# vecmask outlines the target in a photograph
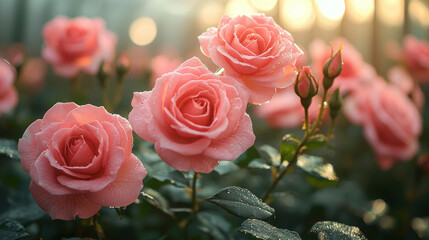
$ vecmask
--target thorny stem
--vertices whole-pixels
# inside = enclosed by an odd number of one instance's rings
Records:
[[[306,128],[306,132],[303,138],[294,153],[294,154],[291,159],[287,166],[277,175],[269,188],[262,198],[263,202],[267,202],[267,201],[271,195],[272,192],[275,188],[284,175],[289,172],[296,163],[297,161],[298,155],[309,138],[315,131],[320,121],[323,116],[323,113],[325,109],[325,104],[327,97],[327,90],[325,90],[322,98],[322,102],[320,107],[318,116],[310,131],[308,131],[308,127],[307,123],[308,119],[308,109],[305,113]]]
[[[192,194],[191,199],[192,197],[192,208],[191,217],[193,217],[198,210],[198,207],[196,199],[196,185],[199,174],[198,172],[195,172],[193,177],[192,186]]]
[[[308,135],[310,126],[309,123],[308,108],[304,108],[305,116],[305,135]]]

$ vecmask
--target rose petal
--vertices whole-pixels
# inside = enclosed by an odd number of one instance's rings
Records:
[[[32,195],[39,207],[45,211],[50,215],[52,219],[73,220],[77,216],[81,218],[87,218],[91,217],[97,213],[101,207],[101,206],[93,203],[81,195],[78,194],[74,195],[53,195],[48,192],[43,188],[38,185],[32,181],[29,188]]]

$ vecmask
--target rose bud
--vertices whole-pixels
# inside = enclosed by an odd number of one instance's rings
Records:
[[[342,100],[339,88],[337,88],[333,93],[330,98],[329,100],[329,104],[330,116],[333,121],[338,115],[338,114],[342,107]]]
[[[297,95],[301,98],[301,102],[304,107],[307,108],[310,106],[311,102],[311,98],[317,94],[318,90],[318,84],[314,77],[312,75],[308,66],[304,66],[301,70],[297,76],[294,88]]]
[[[99,81],[101,86],[104,88],[107,84],[107,82],[110,76],[110,72],[108,64],[104,63],[101,63],[97,73],[97,77]]]
[[[130,63],[130,59],[124,54],[123,54],[117,59],[116,64],[116,72],[119,77],[120,78],[121,78],[126,74],[129,72],[131,64]]]
[[[325,90],[329,89],[332,85],[335,78],[339,76],[342,70],[342,65],[343,65],[342,61],[341,54],[342,47],[340,47],[336,54],[330,57],[325,63],[323,69],[324,78],[323,81],[324,88]]]

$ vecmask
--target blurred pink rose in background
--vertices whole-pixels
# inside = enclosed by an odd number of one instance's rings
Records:
[[[425,98],[423,93],[420,87],[413,79],[405,69],[399,66],[396,66],[388,70],[387,78],[392,85],[402,91],[405,95],[410,96],[412,100],[418,109],[422,111],[424,103]]]
[[[42,52],[44,59],[53,65],[55,71],[58,75],[69,78],[73,77],[81,71],[90,74],[96,74],[101,62],[110,63],[114,60],[116,44],[117,40],[115,35],[105,29],[105,25],[103,20],[98,18],[91,19],[83,17],[69,19],[63,16],[59,16],[46,24],[43,30],[43,37],[45,41],[45,45]]]
[[[45,83],[44,79],[46,74],[47,68],[47,64],[43,59],[39,58],[28,58],[22,67],[19,77],[19,85],[24,88],[27,92],[34,93],[39,91],[43,88]]]
[[[154,86],[157,79],[163,75],[163,74],[174,71],[177,68],[181,65],[182,61],[178,58],[172,58],[166,55],[159,55],[152,59],[151,64],[152,75],[151,78],[151,85]]]
[[[148,69],[149,69],[150,55],[145,47],[135,46],[131,46],[123,53],[129,58],[130,62],[130,69],[128,75],[133,78],[137,78],[142,77],[144,71]]]
[[[415,77],[417,81],[424,83],[429,83],[429,42],[423,40],[419,40],[413,36],[409,35],[404,38],[403,45],[403,57],[406,64],[411,74]]]
[[[418,138],[422,131],[422,117],[413,102],[401,91],[396,87],[388,85],[383,81],[379,80],[367,85],[355,91],[348,96],[344,103],[344,112],[351,122],[363,126],[364,134],[365,137],[372,147],[377,157],[378,162],[381,169],[389,169],[395,162],[410,160],[417,152],[419,148]]]
[[[13,109],[16,105],[18,101],[18,95],[16,90],[14,86],[15,74],[15,69],[7,62],[3,59],[0,59],[0,114],[2,114],[8,112]]]
[[[155,149],[161,159],[171,166],[181,171],[210,172],[216,167],[221,160],[233,160],[253,145],[255,139],[250,118],[246,113],[248,93],[244,86],[229,76],[220,76],[211,72],[200,62],[198,58],[194,57],[185,62],[173,72],[165,74],[158,79],[152,91],[140,92],[135,92],[132,102],[133,109],[128,116],[135,132],[141,137],[147,141],[155,143]]]
[[[92,105],[79,106],[74,103],[57,103],[44,115],[43,119],[38,119],[29,126],[19,141],[18,148],[21,158],[22,168],[31,175],[30,191],[38,205],[54,219],[73,220],[77,215],[81,218],[88,218],[94,215],[102,206],[117,207],[129,205],[134,202],[139,195],[143,185],[142,180],[147,173],[141,162],[131,152],[133,141],[131,123],[117,114],[110,114],[102,107],[96,107]]]
[[[341,53],[343,65],[341,74],[336,78],[331,89],[340,88],[341,93],[347,93],[359,87],[362,82],[371,81],[376,78],[377,78],[376,73],[372,66],[364,62],[360,53],[345,39],[341,38],[337,38],[332,43],[334,49],[338,49],[342,45]],[[323,67],[326,61],[330,58],[332,49],[320,39],[316,39],[311,44],[309,48],[312,61],[312,71],[315,77],[319,80],[320,86],[322,86],[323,74]]]
[[[301,103],[300,99],[296,94],[294,90],[294,86],[290,86],[286,88],[279,90],[276,95],[272,98],[270,102],[259,106],[256,106],[255,111],[256,116],[265,119],[271,127],[286,128],[291,128],[300,127],[304,122],[304,109]],[[309,117],[311,121],[316,119],[318,114],[319,107],[321,102],[321,98],[317,96],[312,98],[312,102],[309,108]]]
[[[209,28],[206,32],[199,36],[202,51],[218,66],[224,68],[226,75],[229,75],[243,82],[250,91],[250,95],[249,102],[256,104],[264,103],[270,100],[276,92],[276,88],[283,88],[292,84],[296,78],[297,70],[295,65],[297,58],[303,54],[301,50],[294,42],[293,38],[290,33],[278,26],[271,17],[266,17],[263,15],[243,15],[233,18],[225,16],[220,20],[217,28]]]

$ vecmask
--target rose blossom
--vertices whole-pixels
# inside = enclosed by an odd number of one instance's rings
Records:
[[[136,92],[132,101],[133,109],[129,115],[129,119],[134,130],[139,136],[148,141],[155,143],[155,150],[167,164],[181,171],[192,171],[207,173],[213,170],[218,164],[220,160],[233,160],[254,144],[255,139],[250,118],[245,112],[248,98],[248,94],[245,88],[238,82],[228,76],[219,76],[209,71],[197,58],[193,57],[185,62],[173,72],[165,74],[158,79],[152,91]]]
[[[396,87],[406,95],[411,97],[412,100],[419,110],[422,111],[424,103],[424,95],[419,85],[416,83],[405,69],[399,66],[396,66],[388,70],[387,77],[392,86]]]
[[[370,81],[376,78],[375,70],[368,64],[364,62],[360,53],[346,40],[342,38],[337,38],[332,43],[333,49],[339,49],[342,44],[341,57],[343,64],[341,74],[336,78],[331,89],[340,88],[341,93],[346,93],[360,87],[361,83],[366,81]],[[316,78],[322,83],[323,75],[323,67],[325,63],[331,56],[331,47],[319,39],[315,39],[309,46],[312,62],[312,70]]]
[[[2,59],[0,59],[0,114],[5,113],[9,111],[15,107],[18,101],[18,95],[16,90],[13,84],[15,77],[15,71],[14,69],[9,63]]]
[[[403,45],[404,49],[403,57],[406,64],[411,73],[418,81],[427,83],[429,80],[429,42],[425,41],[420,41],[416,38],[408,34],[404,39]]]
[[[54,219],[72,220],[77,216],[81,218],[88,218],[94,215],[102,206],[117,207],[129,205],[138,197],[143,186],[142,181],[147,172],[139,160],[131,152],[133,142],[131,126],[127,120],[117,115],[110,114],[102,107],[96,107],[92,105],[79,106],[73,103],[57,103],[51,109],[47,111],[43,118],[35,121],[28,127],[23,136],[19,141],[18,149],[20,153],[22,168],[31,175],[30,191],[38,205]]]
[[[255,114],[259,117],[265,119],[271,127],[284,128],[293,128],[298,127],[302,125],[304,121],[304,109],[299,98],[294,91],[294,86],[289,86],[288,88],[282,89],[272,98],[270,102],[259,106],[256,106],[255,110]],[[316,119],[318,114],[319,106],[321,102],[320,97],[316,96],[312,98],[312,102],[309,108],[309,117],[312,121]]]
[[[263,15],[254,15],[248,16],[245,15],[232,18],[225,16],[219,21],[218,28],[209,28],[206,32],[199,36],[199,39],[203,53],[212,59],[217,66],[224,68],[226,74],[242,81],[250,91],[250,102],[256,104],[264,103],[271,99],[275,93],[277,88],[283,88],[292,84],[296,78],[297,70],[295,65],[297,58],[303,54],[299,47],[295,44],[293,38],[290,33],[278,26],[271,17],[266,17]]]
[[[43,30],[43,37],[45,41],[45,45],[42,52],[44,59],[53,65],[55,72],[59,75],[70,78],[76,75],[80,70],[93,75],[97,72],[101,62],[112,62],[115,54],[116,36],[105,29],[104,20],[97,18],[91,19],[83,17],[69,19],[63,16],[59,16],[46,24]]]
[[[395,87],[387,85],[384,81],[379,80],[365,87],[353,92],[350,96],[347,97],[344,103],[344,111],[347,117],[355,124],[363,125],[364,135],[367,140],[371,145],[377,156],[379,166],[383,169],[389,169],[395,162],[409,160],[417,153],[419,146],[418,138],[422,130],[422,119],[416,107],[405,94]]]

